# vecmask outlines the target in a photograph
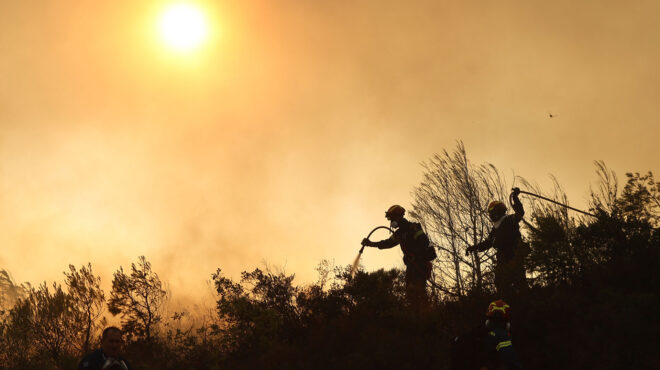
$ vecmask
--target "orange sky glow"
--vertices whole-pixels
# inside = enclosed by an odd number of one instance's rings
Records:
[[[603,160],[623,178],[626,171],[660,171],[658,151],[660,103],[660,3],[653,1],[417,1],[200,1],[209,23],[208,39],[197,49],[185,54],[169,52],[157,39],[157,19],[167,1],[62,1],[52,2],[7,1],[0,3],[0,263],[18,282],[61,281],[68,264],[91,263],[107,284],[115,270],[145,256],[177,296],[194,298],[205,294],[210,274],[220,267],[230,276],[267,264],[296,274],[298,284],[316,280],[315,266],[324,258],[346,266],[353,261],[361,240],[373,227],[385,224],[384,211],[392,204],[410,205],[412,188],[421,181],[421,162],[463,140],[474,163],[491,162],[504,172],[548,185],[551,173],[563,184],[573,205],[584,208],[590,184],[595,181],[593,160]],[[402,266],[400,250],[366,251],[363,260],[366,270]]]

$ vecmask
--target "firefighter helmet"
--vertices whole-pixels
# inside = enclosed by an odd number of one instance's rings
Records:
[[[507,208],[505,204],[503,202],[499,201],[494,201],[490,203],[488,207],[488,212],[490,213],[495,211],[502,212],[506,212]]]
[[[404,216],[405,212],[405,209],[399,205],[393,205],[387,210],[385,214],[386,218],[390,220],[397,219]]]
[[[492,302],[490,304],[487,311],[486,316],[490,318],[501,318],[508,321],[510,317],[510,307],[504,300],[500,299]]]

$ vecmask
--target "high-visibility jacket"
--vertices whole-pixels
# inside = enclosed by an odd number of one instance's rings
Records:
[[[509,332],[504,327],[495,326],[488,332],[487,341],[490,352],[494,350],[497,354],[497,358],[502,366],[503,365],[505,369],[512,370],[522,370],[522,367],[516,357]]]

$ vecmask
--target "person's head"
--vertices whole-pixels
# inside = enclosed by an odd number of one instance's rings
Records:
[[[498,220],[503,216],[506,214],[507,208],[505,204],[503,202],[499,201],[494,201],[489,204],[488,209],[488,214],[490,219],[494,222]]]
[[[390,224],[392,228],[398,228],[400,225],[402,220],[405,213],[405,209],[399,205],[393,205],[387,210],[385,214],[386,218],[390,221]]]
[[[511,308],[504,300],[501,299],[491,302],[486,313],[486,326],[490,326],[492,325],[504,327],[509,328],[510,316],[510,312]]]
[[[112,326],[103,330],[101,341],[101,347],[103,351],[107,356],[114,357],[118,357],[121,351],[123,343],[122,332],[119,328]]]

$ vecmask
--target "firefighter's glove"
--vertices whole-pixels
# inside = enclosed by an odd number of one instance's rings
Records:
[[[521,191],[520,190],[518,187],[516,187],[512,189],[512,194],[514,197],[518,197]]]
[[[366,246],[371,247],[373,246],[373,244],[368,238],[364,238],[361,243],[362,246]]]

